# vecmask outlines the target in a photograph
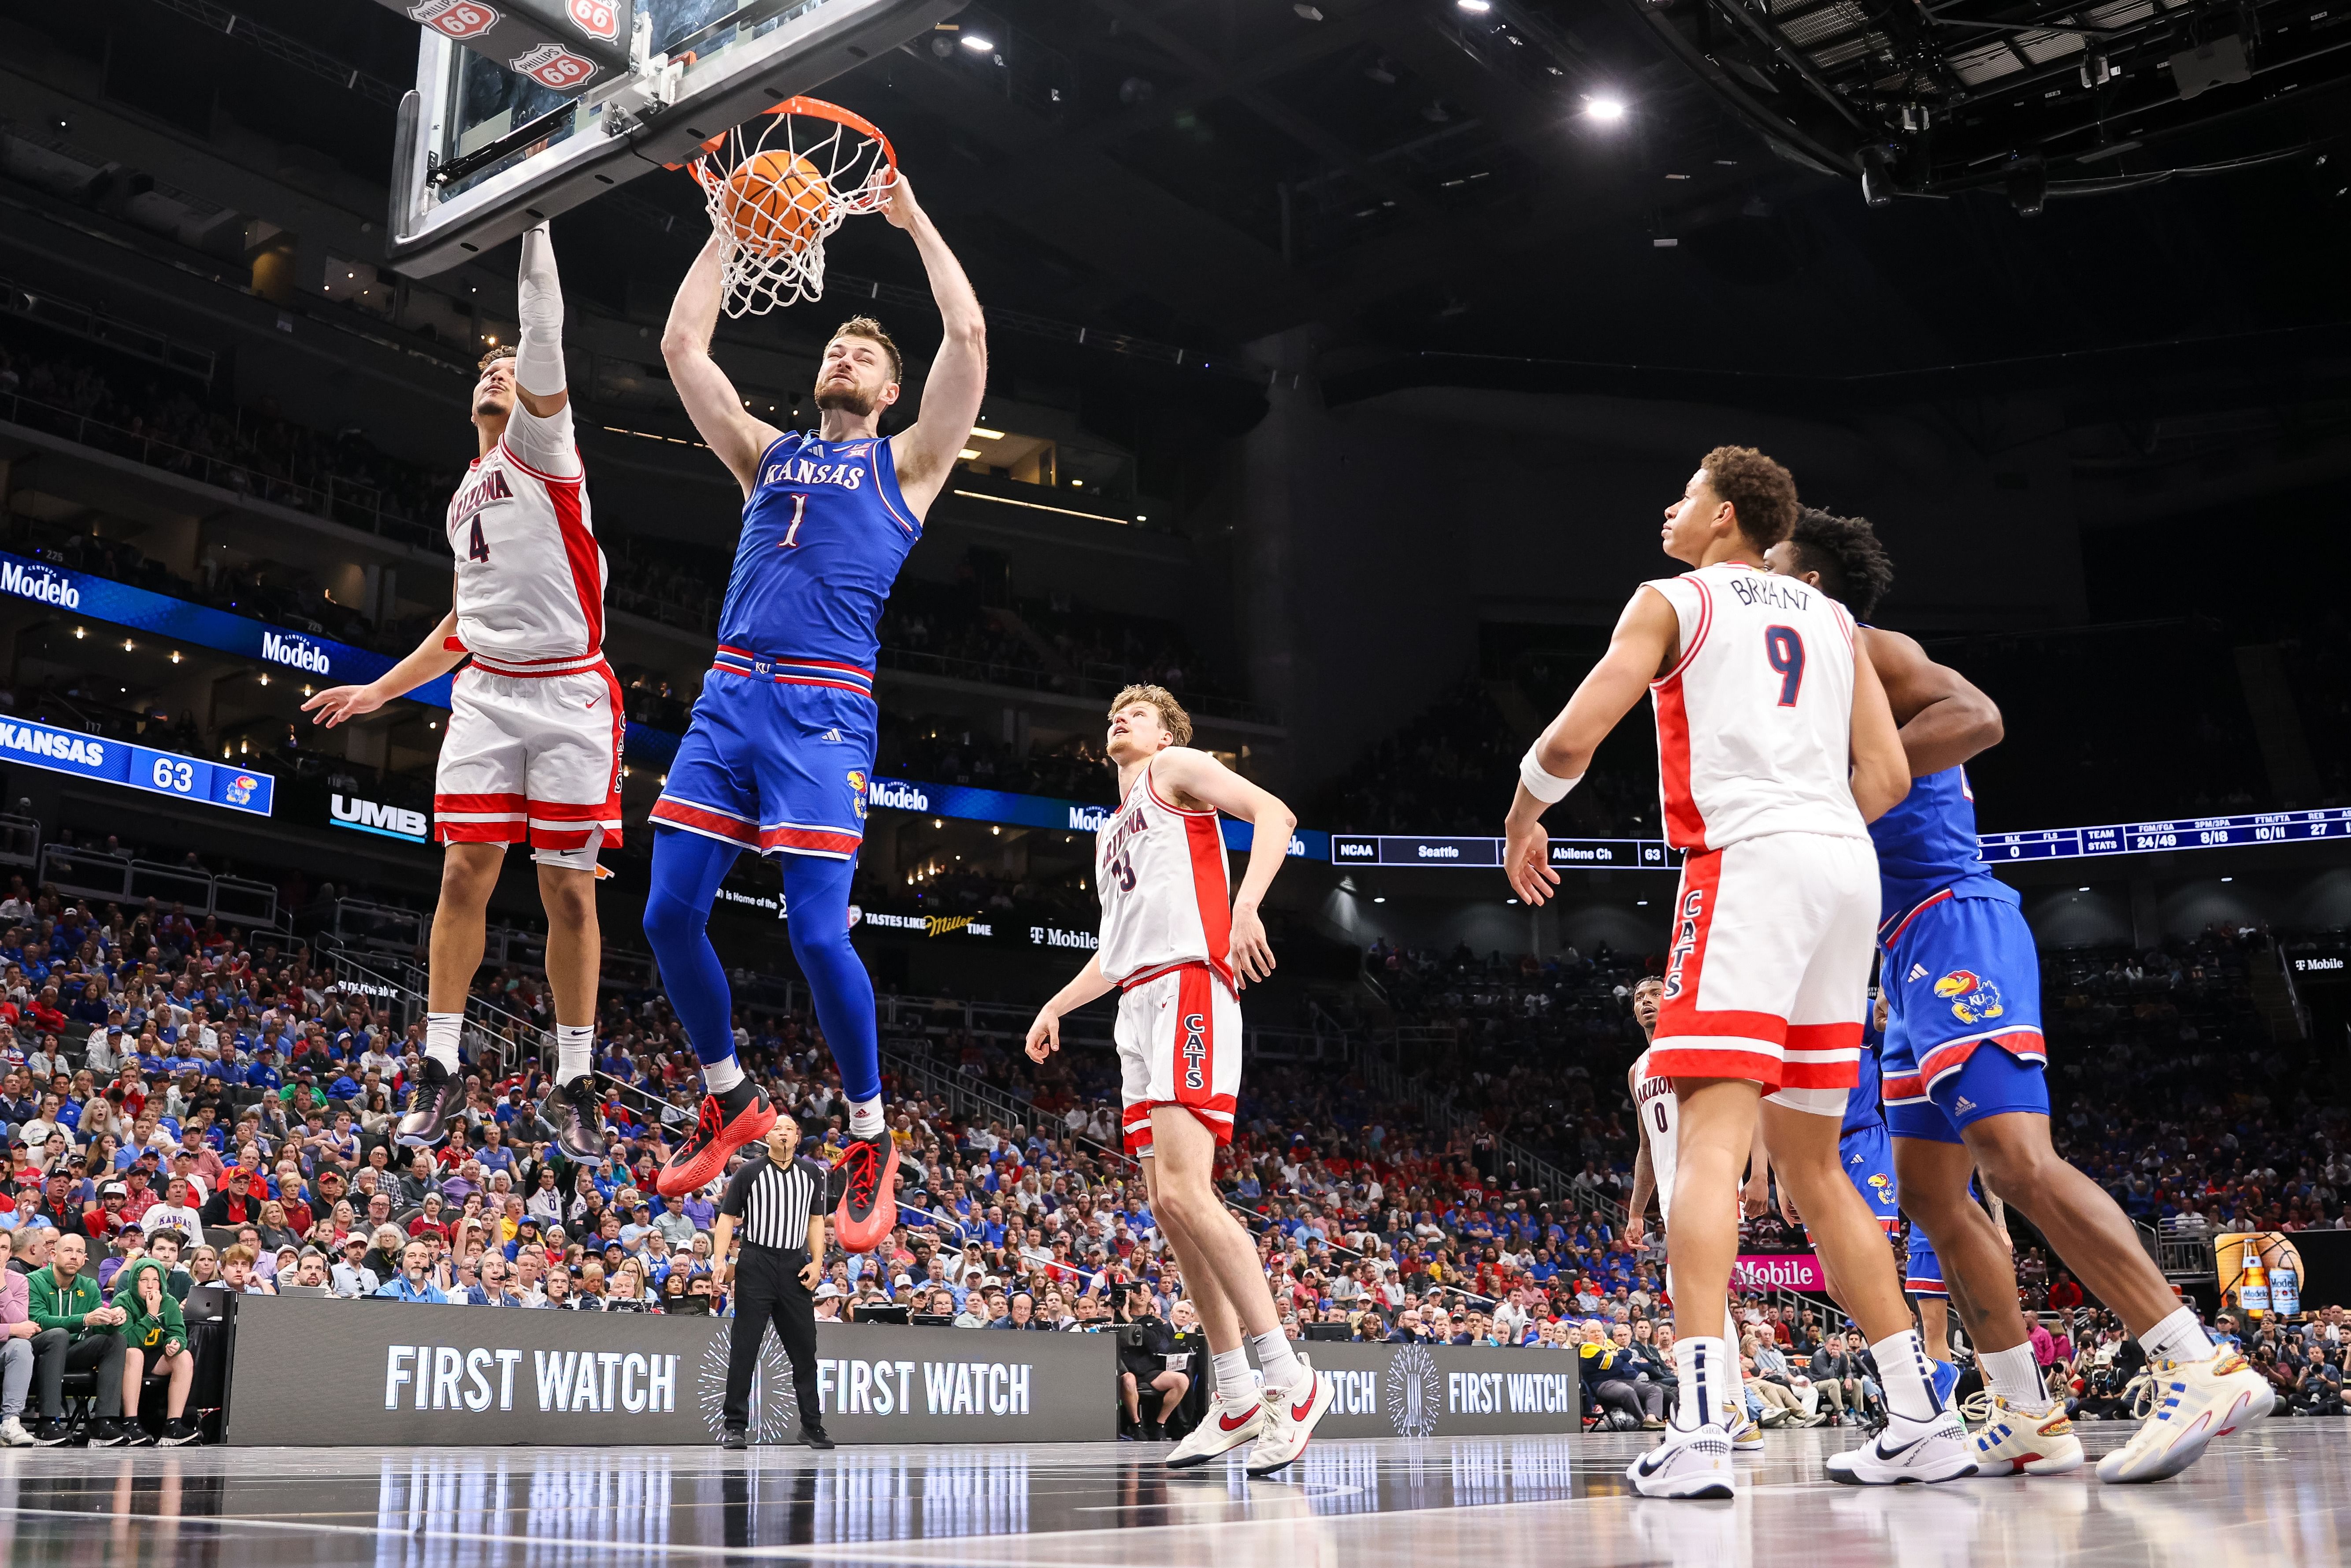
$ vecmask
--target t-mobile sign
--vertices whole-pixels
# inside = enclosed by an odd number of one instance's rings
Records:
[[[1825,1274],[1815,1254],[1773,1254],[1770,1255],[1740,1255],[1735,1260],[1734,1280],[1739,1288],[1750,1291],[1777,1289],[1805,1292],[1825,1292]]]

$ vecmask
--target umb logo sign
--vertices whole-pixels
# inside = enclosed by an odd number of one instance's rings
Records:
[[[479,37],[496,26],[500,18],[498,11],[479,0],[423,0],[406,11],[412,19],[442,32],[449,37],[462,40]]]
[[[332,664],[327,653],[298,635],[266,631],[262,633],[261,654],[265,659],[321,675],[329,674]]]
[[[333,825],[389,836],[422,843],[427,840],[430,822],[423,812],[334,793],[329,800]]]
[[[61,608],[78,608],[80,601],[78,590],[70,580],[44,566],[36,565],[29,568],[16,561],[0,563],[0,591]]]

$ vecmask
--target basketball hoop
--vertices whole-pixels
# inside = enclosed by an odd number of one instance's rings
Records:
[[[703,189],[714,228],[731,241],[724,263],[724,307],[730,318],[759,313],[821,297],[825,239],[849,216],[876,213],[895,175],[893,150],[882,131],[862,117],[822,100],[797,96],[761,113],[764,123],[751,138],[740,126],[707,141],[687,168]]]

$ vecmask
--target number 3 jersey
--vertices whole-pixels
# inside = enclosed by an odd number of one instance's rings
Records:
[[[1850,761],[1855,631],[1850,615],[1827,595],[1798,580],[1727,561],[1644,585],[1666,598],[1679,620],[1678,655],[1672,668],[1650,685],[1656,721],[1666,838],[1677,850],[1700,853],[1765,834],[1796,832],[1865,839],[1867,831],[1850,792]]]
[[[606,564],[592,532],[582,465],[574,444],[569,403],[549,419],[535,416],[517,400],[503,438],[472,465],[447,508],[447,530],[455,559],[455,601],[459,642],[482,663],[512,668],[593,667],[601,653]]]
[[[1102,910],[1100,967],[1106,979],[1129,988],[1180,965],[1207,965],[1229,989],[1230,906],[1225,851],[1216,810],[1186,810],[1170,804],[1156,788],[1147,765],[1117,809],[1098,831],[1096,877]]]

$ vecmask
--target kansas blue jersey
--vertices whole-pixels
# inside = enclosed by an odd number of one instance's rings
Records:
[[[738,652],[849,664],[871,674],[878,651],[878,622],[899,570],[922,530],[899,492],[889,441],[876,436],[829,443],[807,432],[780,435],[760,457],[756,484],[744,507],[741,533],[717,632],[719,643]]]
[[[1963,767],[1955,767],[1912,781],[1907,797],[1868,827],[1878,858],[1881,884],[1881,920],[1893,921],[1934,894],[1949,887],[1967,896],[1992,896],[2017,903],[2016,894],[1983,868],[1973,801]]]

